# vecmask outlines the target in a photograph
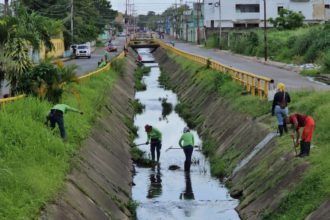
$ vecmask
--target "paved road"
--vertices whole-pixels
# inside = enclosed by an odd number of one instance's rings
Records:
[[[184,51],[202,56],[211,58],[224,64],[230,66],[253,73],[264,76],[269,77],[275,80],[275,83],[280,82],[285,83],[289,91],[290,90],[306,89],[313,90],[329,90],[330,86],[315,82],[312,81],[307,78],[302,76],[295,72],[268,65],[255,61],[250,58],[246,58],[242,56],[238,56],[234,54],[231,54],[225,51],[221,51],[212,49],[208,49],[200,47],[196,45],[188,44],[189,43],[176,42],[175,47]],[[168,42],[170,40],[164,40]]]
[[[65,61],[65,65],[74,64],[78,65],[77,74],[79,76],[83,75],[96,69],[97,69],[97,64],[98,62],[104,54],[104,52],[103,48],[97,48],[93,53],[90,59],[86,58],[82,58],[70,60],[66,62]],[[111,52],[111,57],[115,56],[121,52],[126,41],[125,37],[117,37],[113,42],[114,45],[118,47],[118,52]],[[7,82],[5,81],[0,81],[0,98],[2,98],[4,94],[8,94],[9,92],[9,87],[6,87]]]
[[[92,55],[90,59],[86,58],[83,58],[75,59],[65,62],[65,65],[75,64],[78,65],[77,74],[79,76],[83,75],[96,69],[97,69],[97,64],[99,60],[103,57],[104,57],[104,49],[102,48],[97,48]],[[117,37],[114,41],[113,39],[113,44],[118,47],[118,52],[112,52],[110,53],[111,57],[118,55],[123,49],[124,44],[126,39],[123,37]]]

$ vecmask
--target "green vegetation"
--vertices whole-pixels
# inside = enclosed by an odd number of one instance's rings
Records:
[[[132,159],[138,166],[143,167],[152,167],[158,164],[157,162],[149,159],[145,157],[145,155],[146,153],[138,148],[139,147],[132,147],[130,151],[131,155],[132,155]]]
[[[145,108],[145,106],[141,103],[140,102],[137,98],[136,100],[133,100],[133,102],[131,104],[133,108],[135,114],[141,114]]]
[[[161,70],[161,74],[158,79],[158,80],[160,84],[161,85],[165,88],[163,89],[171,89],[171,86],[169,81],[170,79],[168,75],[163,71],[165,70]]]
[[[312,142],[313,146],[310,157],[302,159],[294,158],[284,163],[280,158],[293,151],[292,146],[292,141],[288,134],[282,138],[276,139],[277,145],[276,149],[265,158],[250,172],[242,179],[244,182],[234,184],[244,186],[248,186],[246,193],[250,194],[249,197],[245,197],[243,206],[250,202],[267,190],[271,189],[280,179],[284,174],[305,162],[309,162],[309,167],[297,184],[291,192],[278,192],[285,197],[281,201],[279,206],[274,211],[264,210],[263,215],[263,219],[303,219],[330,197],[330,180],[328,172],[330,169],[330,145],[328,140],[330,139],[330,119],[328,116],[330,113],[330,92],[313,92],[302,91],[290,93],[292,100],[289,107],[291,112],[298,112],[312,116],[316,122],[316,128]],[[241,94],[242,90],[241,86],[229,80],[229,77],[223,76],[219,78],[215,74],[221,75],[226,75],[215,71],[215,73],[201,66],[196,67],[194,63],[176,55],[170,54],[170,57],[181,65],[184,70],[190,70],[184,72],[193,78],[194,86],[200,86],[205,90],[216,94],[230,102],[232,107],[238,111],[246,113],[254,117],[264,116],[264,122],[268,122],[270,127],[274,128],[276,123],[274,118],[269,115],[271,103],[265,101],[261,101],[256,97]],[[242,152],[235,151],[234,145],[229,152],[225,152],[219,156],[215,156],[216,145],[214,140],[210,137],[206,137],[208,132],[205,130],[206,136],[203,146],[203,151],[210,156],[212,173],[218,176],[228,175],[234,168],[237,162],[235,158]],[[197,116],[193,115],[189,108],[189,103],[183,102],[176,107],[188,121],[196,121]],[[267,179],[272,181],[263,182],[260,186],[256,185],[258,179]],[[280,170],[275,176],[269,169]]]
[[[1,189],[0,190],[0,219],[33,219],[37,217],[42,206],[52,199],[62,186],[66,172],[69,170],[71,157],[74,155],[80,144],[87,136],[95,119],[98,115],[104,99],[110,90],[117,76],[116,72],[110,71],[110,74],[102,74],[94,77],[80,85],[74,84],[69,86],[79,92],[79,99],[69,93],[63,93],[63,102],[72,106],[77,107],[86,113],[82,116],[68,113],[65,117],[66,128],[68,135],[68,139],[65,143],[61,140],[58,129],[54,129],[54,133],[48,128],[44,126],[45,116],[53,104],[33,97],[28,97],[9,104],[0,110],[0,178]]]
[[[63,25],[64,27],[63,32],[66,46],[73,43],[82,43],[95,40],[99,34],[103,33],[105,29],[105,26],[114,21],[117,14],[117,11],[112,10],[112,7],[110,1],[104,0],[85,0],[73,1],[73,16],[74,34],[75,35],[71,36],[71,25],[70,21],[71,5],[70,1],[64,0],[51,0],[53,1],[36,0],[32,1],[28,0],[24,0],[20,2],[30,10],[36,13],[47,17],[56,20],[62,20]],[[73,42],[71,40],[73,37]]]
[[[321,73],[330,73],[330,62],[329,58],[330,44],[330,22],[326,22],[325,24],[291,30],[281,30],[273,29],[268,31],[268,52],[270,59],[281,62],[298,64],[307,63],[315,63],[322,66]],[[230,32],[229,35],[230,42],[228,44],[227,39],[222,39],[222,49],[227,49],[237,53],[251,56],[264,57],[264,36],[262,30],[256,29],[258,30],[240,31]],[[212,48],[218,48],[218,36],[215,35],[208,38],[206,46]]]
[[[301,71],[300,74],[304,76],[308,76],[315,77],[319,75],[320,75],[320,70],[318,69],[305,69]]]
[[[231,104],[242,113],[247,113],[253,116],[253,117],[257,117],[268,113],[270,109],[267,101],[261,100],[255,96],[245,95],[245,90],[242,86],[235,82],[231,80],[230,76],[226,74],[220,73],[216,70],[210,69],[192,62],[184,58],[171,54],[170,57],[180,64],[185,69],[191,69],[193,80],[196,85],[200,86],[207,92],[214,92],[219,95],[228,99]],[[184,104],[180,103],[182,104],[177,105],[175,109],[183,118],[192,118],[189,108],[189,104],[185,103]]]
[[[135,83],[135,89],[138,91],[142,91],[146,90],[146,85],[144,84],[142,80],[143,76],[148,75],[151,69],[150,67],[140,66],[139,65],[135,71],[134,75]]]
[[[269,21],[274,27],[279,29],[286,30],[295,29],[303,26],[304,16],[301,12],[298,13],[284,8],[279,11],[279,15],[276,19],[270,18]]]
[[[161,98],[162,110],[162,117],[165,118],[169,115],[170,115],[173,110],[173,105],[171,103],[167,102],[167,100],[168,99],[164,98],[162,100]]]
[[[39,51],[41,45],[44,45],[46,49],[46,53],[52,49],[51,37],[60,33],[62,29],[62,25],[61,22],[53,20],[35,13],[30,13],[23,7],[19,7],[16,12],[16,17],[5,17],[0,20],[0,57],[2,61],[0,64],[0,72],[4,72],[6,79],[10,82],[11,93],[14,94],[20,77],[31,70],[32,66],[32,61],[28,53],[29,50],[32,45],[33,52]]]
[[[30,71],[19,77],[15,93],[22,94],[33,95],[40,98],[44,98],[53,103],[57,103],[60,102],[63,93],[68,86],[67,85],[73,82],[78,83],[78,78],[76,75],[76,70],[77,66],[73,65],[64,68],[64,64],[59,62],[58,65],[55,65],[50,62],[50,60],[44,60],[38,65],[33,67]]]

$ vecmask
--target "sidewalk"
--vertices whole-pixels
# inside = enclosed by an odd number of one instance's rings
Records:
[[[265,62],[254,57],[248,57],[240,55],[235,54],[228,51],[223,51],[215,49],[207,49],[198,45],[195,45],[178,41],[175,41],[175,47],[184,51],[194,54],[213,59],[223,64],[239,69],[274,79],[275,83],[282,82],[286,84],[288,90],[298,90],[302,89],[313,90],[329,90],[330,86],[319,83],[302,76],[294,69],[289,70],[289,66],[288,68],[284,63],[281,67],[281,63],[269,61]],[[169,38],[165,38],[164,42],[170,42]]]

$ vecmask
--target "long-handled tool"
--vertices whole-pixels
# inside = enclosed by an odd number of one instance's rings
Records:
[[[297,156],[296,143],[294,139],[294,137],[292,137],[293,145],[293,147],[295,151],[295,156]]]
[[[164,151],[166,152],[172,149],[184,149],[180,147],[175,147],[171,146]],[[197,151],[201,151],[200,147],[196,145],[193,147],[198,149],[195,150]]]
[[[145,143],[140,143],[142,144],[137,144],[133,146],[135,147],[145,145],[147,144]]]

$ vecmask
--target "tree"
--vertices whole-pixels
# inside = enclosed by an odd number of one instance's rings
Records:
[[[99,34],[103,33],[105,26],[111,24],[114,20],[118,12],[113,10],[110,2],[106,0],[74,0],[73,3],[73,42],[71,42],[72,37],[71,34],[71,1],[65,0],[21,0],[22,3],[31,10],[39,14],[53,19],[57,19],[62,21],[64,25],[64,30],[63,30],[65,41],[65,45],[67,46],[73,43],[83,43],[89,41],[95,40]]]
[[[269,22],[276,28],[284,30],[288,30],[298,28],[303,26],[304,16],[300,11],[299,13],[286,9],[281,9],[279,13],[279,17],[275,18],[276,19],[271,18],[270,17]]]
[[[3,55],[8,61],[2,63],[0,67],[5,74],[5,78],[9,81],[11,88],[11,92],[13,95],[16,91],[18,79],[32,68],[32,62],[28,52],[32,45],[33,50],[38,50],[41,44],[44,44],[50,51],[53,47],[51,40],[51,36],[61,29],[61,23],[52,20],[34,13],[29,13],[25,8],[21,7],[16,10],[17,16],[13,17],[8,16],[1,20],[0,21],[0,49],[4,50]]]

